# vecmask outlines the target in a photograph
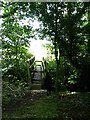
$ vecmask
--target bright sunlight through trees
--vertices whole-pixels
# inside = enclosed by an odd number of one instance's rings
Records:
[[[32,52],[35,56],[36,60],[42,60],[43,56],[45,59],[47,56],[47,49],[44,47],[42,46],[48,43],[50,42],[46,40],[42,41],[44,40],[36,40],[32,39],[30,45],[29,51]]]

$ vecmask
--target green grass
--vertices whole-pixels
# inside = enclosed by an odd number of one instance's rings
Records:
[[[56,99],[55,96],[52,96],[36,100],[32,101],[33,102],[28,103],[20,108],[16,108],[18,109],[12,113],[5,113],[3,116],[3,120],[9,120],[13,119],[15,120],[19,119],[24,120],[22,119],[28,120],[26,119],[35,120],[47,120],[45,119],[50,120],[48,119],[55,120],[53,119],[60,120],[90,120],[90,93],[77,93],[75,94],[60,94],[59,98]]]
[[[17,110],[19,111],[15,111],[15,112],[11,114],[11,112],[9,115],[9,113],[5,115],[4,116],[5,119],[6,117],[9,118],[43,118],[41,119],[46,118],[46,119],[49,118],[55,118],[58,116],[57,112],[58,106],[57,107],[57,102],[54,98],[54,100],[51,98],[44,98],[46,99],[42,99],[31,101],[33,102],[29,104],[28,102],[28,105],[24,106],[21,106],[23,107]]]

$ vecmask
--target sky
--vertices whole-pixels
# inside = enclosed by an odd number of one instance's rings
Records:
[[[36,40],[32,39],[32,42],[31,40],[29,51],[33,53],[35,55],[35,59],[38,60],[42,60],[43,56],[45,59],[47,56],[47,49],[44,47],[42,46],[48,43],[51,43],[49,41],[45,40]]]
[[[45,38],[44,40],[40,40],[38,37],[37,40],[33,39],[31,40],[30,45],[29,51],[35,55],[35,59],[38,60],[42,60],[43,56],[45,59],[47,56],[47,49],[44,47],[42,46],[51,42],[49,40],[48,42]],[[34,30],[40,28],[40,22],[39,22],[36,20],[32,23],[33,27]]]

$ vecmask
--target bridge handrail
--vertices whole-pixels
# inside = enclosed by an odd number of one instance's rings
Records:
[[[41,62],[41,67],[43,68],[43,72],[45,69],[44,61],[34,61],[37,62]]]
[[[41,64],[40,63],[41,69],[41,73],[42,71],[44,75],[44,79],[46,75],[45,73],[46,73],[45,69],[46,71],[45,63],[44,65],[44,60],[40,61],[41,60],[38,60],[34,62],[40,62]]]
[[[31,58],[27,60],[27,69],[28,77],[27,75],[28,80],[28,84],[29,82],[31,86],[31,81],[32,77],[31,72],[30,72],[34,65],[35,61],[35,56],[32,56]]]
[[[42,61],[42,66],[45,73],[45,68],[46,70],[45,66],[44,61]]]
[[[34,66],[35,60],[35,56],[32,56],[31,58],[26,61],[29,63],[29,66],[30,64],[29,68],[33,68],[31,67]]]

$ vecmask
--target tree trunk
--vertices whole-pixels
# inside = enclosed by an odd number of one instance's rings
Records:
[[[57,13],[57,2],[55,5],[56,16],[55,21],[55,32],[54,45],[55,52],[56,66],[56,74],[55,87],[55,91],[57,96],[58,94],[58,83],[59,71],[60,59],[58,57],[59,53],[58,50],[57,41],[58,37],[57,32],[57,20],[58,20],[57,16],[58,18]]]

